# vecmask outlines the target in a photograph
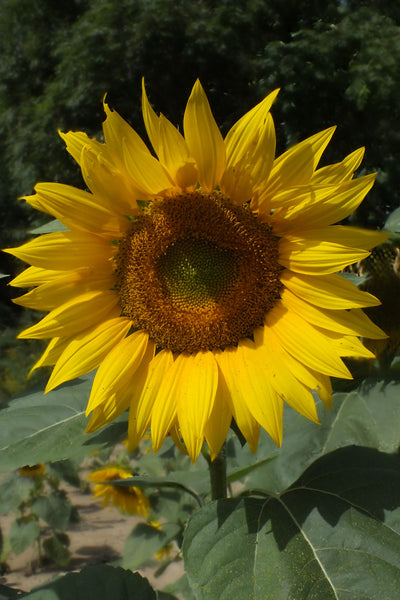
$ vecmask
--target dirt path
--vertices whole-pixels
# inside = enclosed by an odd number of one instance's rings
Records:
[[[71,571],[80,570],[85,566],[117,560],[122,554],[126,538],[139,519],[135,517],[122,515],[115,507],[101,507],[99,502],[95,501],[90,494],[84,494],[72,488],[68,491],[68,496],[74,507],[78,510],[80,522],[71,524],[67,531],[70,541],[70,550],[73,556],[68,572],[53,565],[44,565],[37,567],[35,549],[29,548],[18,556],[11,555],[7,560],[9,571],[0,580],[1,584],[27,591],[58,576]],[[160,589],[179,578],[183,573],[182,563],[173,563],[158,577],[154,576],[158,563],[154,561],[140,571],[156,589]],[[4,536],[8,535],[9,529],[14,517],[0,517],[0,526]]]

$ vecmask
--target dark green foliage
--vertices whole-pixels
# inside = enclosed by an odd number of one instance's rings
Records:
[[[60,578],[50,581],[26,596],[30,600],[52,600],[56,598],[60,600],[68,600],[72,598],[79,600],[94,600],[110,598],[117,600],[157,600],[158,596],[157,592],[153,590],[146,579],[135,573],[106,565],[96,565],[98,566],[87,567],[78,573],[70,573]]]
[[[398,99],[400,87],[400,28],[393,20],[371,8],[362,7],[355,11],[346,11],[343,17],[334,23],[320,22],[312,29],[298,30],[289,43],[276,42],[267,45],[258,60],[260,77],[256,85],[260,91],[278,86],[282,86],[282,97],[273,110],[281,126],[277,133],[285,136],[280,139],[281,146],[292,144],[325,127],[337,124],[338,128],[332,144],[328,147],[324,160],[334,162],[361,145],[367,147],[363,168],[369,172],[378,171],[377,183],[357,213],[357,221],[364,225],[382,226],[388,214],[399,205],[400,170],[397,165],[396,154],[400,141],[398,124],[400,115]]]

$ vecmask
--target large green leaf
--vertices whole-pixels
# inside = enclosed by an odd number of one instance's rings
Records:
[[[50,582],[22,597],[27,600],[127,600],[157,600],[157,595],[146,579],[135,573],[126,570],[105,565],[84,568],[80,573],[71,573]]]
[[[4,586],[0,584],[0,600],[15,600],[18,598],[22,597],[21,594],[24,593],[17,589]]]
[[[393,599],[399,597],[400,583],[400,459],[398,455],[385,454],[370,448],[348,447],[330,453],[315,462],[292,487],[279,495],[262,498],[251,497],[214,502],[197,511],[190,520],[184,536],[183,554],[189,579],[200,600],[227,600],[233,598],[244,598],[250,600],[372,600]]]
[[[348,394],[340,393],[334,394],[332,410],[328,412],[322,403],[318,402],[318,412],[321,424],[317,425],[286,406],[284,421],[284,431],[282,447],[278,449],[266,434],[261,434],[258,451],[253,458],[247,446],[241,448],[237,442],[230,456],[228,475],[234,479],[236,471],[254,464],[254,469],[248,473],[245,485],[247,489],[260,488],[271,492],[278,493],[287,488],[314,460],[330,451],[352,444],[376,448],[385,452],[395,452],[400,442],[399,417],[400,385],[393,383],[387,384],[379,383],[364,385],[358,390]]]
[[[45,395],[41,391],[12,400],[8,407],[0,411],[0,472],[12,470],[28,464],[61,460],[68,458],[80,458],[106,446],[113,445],[123,439],[126,434],[125,416],[123,416],[106,428],[91,434],[84,433],[87,422],[85,411],[92,382],[92,375],[65,385]]]

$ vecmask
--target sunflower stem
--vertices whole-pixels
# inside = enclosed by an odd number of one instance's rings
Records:
[[[226,449],[225,444],[215,459],[208,458],[208,462],[210,475],[211,489],[211,499],[215,500],[227,498],[227,485],[226,462]]]

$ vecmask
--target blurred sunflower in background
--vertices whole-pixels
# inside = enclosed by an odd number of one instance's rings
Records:
[[[19,475],[23,476],[24,477],[29,477],[35,479],[43,476],[45,472],[45,466],[42,462],[31,466],[29,465],[22,467],[18,470]]]
[[[350,267],[350,271],[362,277],[359,288],[375,295],[381,301],[379,306],[369,307],[365,311],[372,319],[388,336],[384,339],[363,339],[364,343],[377,357],[381,367],[389,367],[400,347],[400,313],[399,309],[400,287],[400,250],[398,242],[388,241],[374,249],[368,257]]]
[[[115,485],[107,483],[115,480],[131,478],[133,474],[120,467],[113,467],[109,466],[91,472],[88,477],[91,482],[95,483],[93,493],[94,498],[102,498],[101,506],[105,506],[111,504],[120,509],[122,513],[135,514],[146,517],[150,510],[150,503],[147,497],[140,488],[133,486]]]
[[[168,433],[196,460],[205,439],[213,458],[219,453],[233,417],[252,450],[256,450],[261,425],[280,446],[284,401],[312,421],[318,422],[313,389],[329,409],[332,393],[329,376],[352,378],[341,357],[373,357],[357,336],[380,339],[386,336],[360,309],[379,304],[378,300],[335,273],[369,255],[369,250],[386,239],[386,234],[336,224],[355,210],[374,183],[374,175],[352,178],[364,155],[360,148],[338,163],[318,168],[318,163],[333,134],[334,127],[315,134],[275,159],[275,130],[270,110],[279,90],[273,92],[240,119],[223,139],[199,81],[195,82],[183,118],[183,134],[164,117],[153,112],[143,85],[143,118],[155,156],[129,124],[105,104],[104,144],[80,132],[61,133],[69,151],[79,164],[89,192],[58,183],[37,183],[35,195],[25,198],[30,205],[59,219],[69,230],[44,235],[8,252],[33,265],[15,279],[12,285],[35,288],[15,301],[23,306],[51,312],[38,323],[22,332],[20,338],[50,338],[50,343],[36,366],[55,365],[46,391],[98,367],[87,408],[91,417],[86,431],[97,430],[129,408],[129,449],[133,450],[150,427],[154,451],[159,449]]]

